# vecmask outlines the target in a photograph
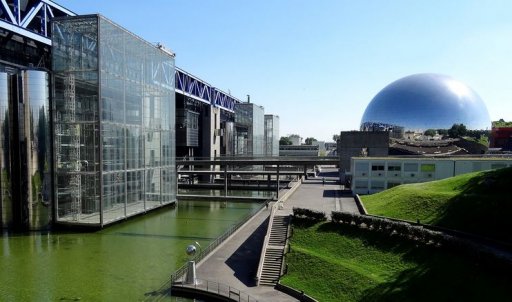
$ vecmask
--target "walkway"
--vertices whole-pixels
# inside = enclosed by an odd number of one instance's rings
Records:
[[[217,281],[233,287],[261,301],[299,301],[294,298],[274,289],[268,286],[255,286],[255,277],[263,243],[267,229],[270,210],[264,208],[250,220],[231,237],[198,264],[197,269],[197,279]],[[332,171],[326,171],[314,179],[306,180],[284,204],[284,208],[275,213],[282,216],[290,214],[293,207],[305,207],[325,211],[328,215],[333,210],[358,211],[353,198],[342,195],[342,188],[336,181],[336,174]],[[321,182],[325,176],[325,185]]]

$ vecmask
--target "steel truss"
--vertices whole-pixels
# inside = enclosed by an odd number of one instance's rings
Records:
[[[55,17],[70,16],[75,16],[76,14],[69,10],[49,0],[0,0],[0,28],[3,28],[25,37],[38,41],[47,45],[51,45],[49,25],[50,20]]]
[[[49,26],[50,20],[55,17],[72,16],[76,16],[75,13],[54,2],[47,0],[0,0],[0,27],[24,37],[43,43],[47,45],[51,45],[51,34]],[[241,103],[241,101],[225,92],[212,86],[206,82],[197,78],[183,70],[176,68],[175,75],[175,88],[178,93],[191,97],[215,107],[234,112],[234,107],[236,103]],[[172,80],[172,76],[167,73],[168,66],[163,65],[159,66],[155,66],[154,73],[163,72],[165,76],[166,81]]]
[[[241,103],[240,100],[224,92],[197,78],[183,70],[176,68],[175,83],[175,88],[176,92],[203,102],[215,107],[219,107],[230,112],[234,112],[234,107],[236,103]]]

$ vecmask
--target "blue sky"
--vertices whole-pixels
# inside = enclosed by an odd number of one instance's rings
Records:
[[[243,100],[250,94],[252,102],[264,106],[266,113],[279,115],[281,135],[294,134],[330,141],[333,134],[343,130],[357,129],[366,106],[380,90],[393,81],[410,74],[429,72],[449,75],[467,84],[479,94],[487,105],[492,121],[501,118],[512,121],[512,5],[512,1],[430,0],[345,1],[340,0],[305,1],[301,0],[261,1],[229,0],[208,1],[190,0],[86,0],[54,0],[77,14],[100,13],[150,42],[161,42],[176,53],[176,65]]]

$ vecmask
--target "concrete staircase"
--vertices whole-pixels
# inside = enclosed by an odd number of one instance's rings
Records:
[[[262,285],[275,286],[281,275],[284,254],[284,250],[288,233],[289,216],[274,216],[272,227],[266,251],[263,264],[262,272],[259,284]]]

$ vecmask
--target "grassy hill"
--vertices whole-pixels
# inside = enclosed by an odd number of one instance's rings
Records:
[[[281,279],[281,283],[303,291],[320,301],[508,301],[512,295],[512,280],[508,272],[494,271],[481,265],[474,260],[439,249],[426,246],[419,249],[414,243],[401,241],[397,238],[342,225],[327,222],[305,228],[295,225],[291,243],[291,252],[286,255],[286,262],[288,266],[288,273]]]
[[[362,197],[362,201],[370,214],[378,215],[414,221],[418,219],[423,223],[436,225],[455,229],[505,241],[512,242],[512,221],[511,217],[512,211],[512,167],[498,170],[470,173],[442,180],[423,183],[401,185],[379,193]]]

